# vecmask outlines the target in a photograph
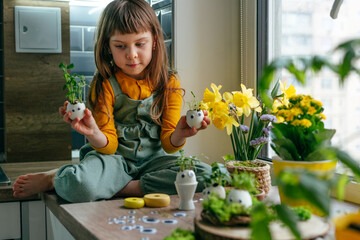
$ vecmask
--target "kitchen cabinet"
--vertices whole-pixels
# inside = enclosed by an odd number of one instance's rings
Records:
[[[3,203],[0,203],[0,239],[20,239],[21,237],[21,220],[20,211],[21,205],[20,207],[20,202],[7,202]]]

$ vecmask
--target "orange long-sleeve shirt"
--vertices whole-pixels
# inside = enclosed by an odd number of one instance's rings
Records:
[[[101,99],[98,100],[100,105],[104,107],[98,112],[93,114],[96,122],[102,132],[104,133],[108,140],[107,146],[101,148],[92,147],[97,151],[104,154],[113,154],[116,152],[118,145],[118,137],[115,128],[113,110],[114,110],[115,98],[110,82],[107,80],[103,82],[104,98],[104,105]],[[171,91],[168,95],[168,104],[165,108],[162,117],[162,122],[160,138],[161,140],[162,146],[166,152],[171,153],[175,152],[183,147],[183,145],[178,147],[171,145],[170,138],[180,118],[181,113],[182,97],[181,90],[176,91]],[[137,80],[128,76],[121,71],[117,71],[115,75],[123,93],[127,95],[132,99],[137,100],[142,100],[148,97],[152,94],[150,86],[146,80]],[[180,84],[177,78],[173,75],[170,79],[169,87],[174,88],[180,88]],[[109,111],[109,115],[105,114]],[[105,106],[109,108],[107,110]]]

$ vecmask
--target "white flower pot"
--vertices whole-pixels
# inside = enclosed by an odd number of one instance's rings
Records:
[[[80,103],[78,102],[74,104],[70,103],[68,103],[66,112],[71,112],[71,114],[70,119],[73,120],[76,118],[80,118],[78,119],[80,120],[84,117],[85,105],[84,103]]]
[[[175,182],[175,186],[180,199],[179,208],[181,210],[191,210],[195,209],[194,203],[193,200],[194,195],[198,182],[192,183],[181,183]]]

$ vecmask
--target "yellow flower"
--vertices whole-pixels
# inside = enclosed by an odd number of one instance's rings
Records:
[[[324,114],[322,113],[319,114],[320,118],[325,120],[326,118]]]
[[[310,120],[306,119],[300,119],[302,120],[297,119],[293,121],[292,120],[291,125],[296,126],[301,126],[307,128],[309,128],[312,124]]]
[[[219,130],[223,130],[226,126],[227,134],[229,135],[232,133],[233,125],[238,128],[239,124],[233,117],[225,115],[221,115],[223,116],[218,116],[214,117],[213,122],[214,126],[218,128]]]
[[[228,116],[229,115],[229,111],[227,103],[224,101],[218,101],[220,102],[215,102],[213,108],[213,112],[214,118],[217,117],[224,115]]]
[[[281,82],[281,80],[279,80],[280,85],[280,89],[283,94],[283,96],[281,100],[282,104],[286,105],[287,106],[289,102],[288,99],[292,96],[296,94],[296,90],[294,86],[292,85],[288,86],[290,87],[286,89],[287,81],[284,81],[284,83]]]
[[[316,106],[320,108],[324,105],[319,101],[314,99],[312,99],[311,102],[311,104]]]
[[[310,107],[307,112],[307,114],[312,115],[317,111],[314,107]]]
[[[211,83],[211,87],[213,91],[212,93],[207,87],[205,90],[203,97],[203,102],[206,103],[213,103],[221,100],[222,98],[220,92],[219,94],[219,90],[223,87],[221,85],[217,86],[215,84]]]
[[[242,92],[236,91],[237,92],[233,92],[233,102],[236,107],[240,109],[238,110],[245,114],[246,117],[250,116],[251,110],[257,108],[260,104],[258,100],[254,97],[252,93],[252,89],[248,89],[244,86],[246,85],[241,84]]]
[[[302,115],[303,113],[302,109],[298,108],[299,107],[296,107],[292,108],[289,110],[291,114],[292,115],[297,117],[298,115]]]

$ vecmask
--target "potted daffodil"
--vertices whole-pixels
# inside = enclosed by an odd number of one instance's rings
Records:
[[[85,105],[85,104],[82,99],[83,99],[83,94],[84,88],[87,84],[86,83],[85,77],[82,75],[75,74],[71,75],[69,72],[70,69],[74,68],[74,64],[66,65],[62,62],[59,64],[59,68],[63,71],[63,77],[66,81],[66,82],[63,87],[64,92],[66,90],[68,91],[66,95],[66,98],[67,96],[69,102],[67,106],[67,112],[71,112],[70,120],[74,120],[75,118],[79,118],[80,120],[84,117]]]
[[[206,88],[200,105],[200,109],[207,110],[214,126],[220,130],[225,129],[230,138],[233,149],[233,155],[229,154],[224,157],[227,169],[231,174],[235,169],[242,171],[253,172],[260,183],[263,190],[267,195],[271,187],[270,171],[270,167],[266,162],[256,160],[263,146],[269,141],[269,134],[272,127],[271,123],[276,122],[276,117],[272,115],[270,109],[262,106],[261,102],[253,95],[253,89],[247,89],[245,85],[241,84],[241,91],[225,92],[222,95],[220,91],[223,86],[212,83],[211,86],[212,91]],[[248,120],[248,125],[245,124]]]

